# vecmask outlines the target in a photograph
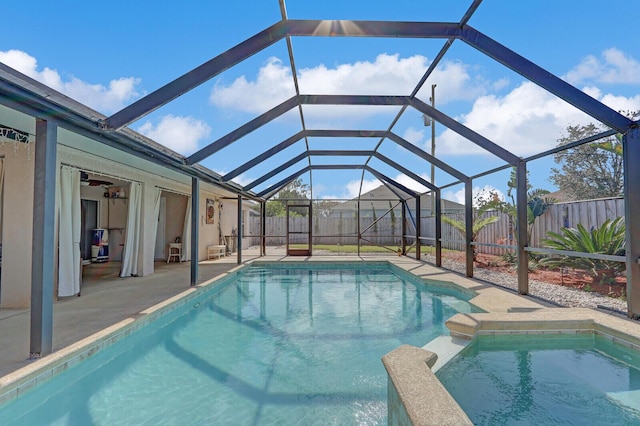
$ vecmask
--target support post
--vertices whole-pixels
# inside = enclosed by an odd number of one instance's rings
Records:
[[[635,128],[629,130],[623,137],[624,188],[625,200],[626,251],[627,298],[628,318],[640,319],[640,218],[638,214],[640,210],[640,168],[634,166],[640,156],[640,128]]]
[[[442,265],[442,249],[441,236],[442,226],[441,191],[438,189],[435,193],[435,262],[436,266],[441,267]]]
[[[358,197],[357,204],[356,212],[357,220],[357,255],[360,256],[360,249],[361,237],[360,216],[360,197]]]
[[[266,256],[266,201],[261,202],[261,256]]]
[[[465,183],[465,251],[466,277],[473,277],[473,246],[470,244],[473,240],[473,210],[472,187],[472,179],[468,179]]]
[[[517,206],[517,255],[518,265],[517,269],[518,283],[518,292],[521,294],[528,294],[528,252],[525,250],[528,245],[527,220],[528,213],[527,198],[527,171],[525,161],[520,161],[516,169],[517,187],[516,202]]]
[[[242,228],[242,196],[238,194],[238,199],[237,222],[237,264],[242,264],[242,236],[244,231]]]
[[[402,255],[406,255],[406,238],[405,238],[407,230],[406,217],[406,208],[407,208],[405,200],[402,200],[402,206],[401,217],[402,225],[401,234],[402,232],[401,239],[402,251]]]
[[[57,160],[57,125],[42,119],[36,119],[36,140],[34,165],[35,169],[34,184],[32,251],[31,300],[30,321],[30,359],[52,353],[53,305],[55,258],[52,254],[55,250],[54,234],[55,224],[55,199]]]
[[[190,251],[191,255],[190,268],[190,285],[194,287],[197,283],[198,275],[198,263],[199,257],[198,252],[199,220],[199,179],[195,177],[192,177],[191,200],[191,238],[190,245],[191,243]]]
[[[419,194],[416,198],[416,255],[416,260],[421,260],[421,242],[420,238],[421,234],[421,205],[420,201],[421,201]]]

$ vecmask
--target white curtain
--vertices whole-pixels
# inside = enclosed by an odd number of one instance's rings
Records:
[[[122,267],[120,277],[138,276],[138,262],[140,241],[141,223],[141,215],[142,197],[141,184],[137,182],[131,182],[129,190],[129,200],[125,240],[122,258]]]
[[[153,216],[152,216],[155,220],[153,227],[153,239],[151,243],[151,247],[155,249],[156,245],[157,234],[159,218],[160,206],[161,196],[162,190],[158,187],[154,186],[153,189]]]
[[[77,295],[80,291],[80,264],[81,260],[80,249],[81,223],[80,178],[80,171],[74,167],[62,166],[60,172],[59,208],[59,249],[58,296],[63,297]]]
[[[191,203],[191,198],[190,195],[187,199],[187,204],[184,222],[183,228],[182,241],[182,261],[191,261],[190,245],[191,247],[191,210],[192,212]]]

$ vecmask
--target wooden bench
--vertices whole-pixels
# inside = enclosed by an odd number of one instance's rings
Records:
[[[207,259],[224,257],[225,255],[226,250],[226,246],[224,245],[213,245],[207,247]]]

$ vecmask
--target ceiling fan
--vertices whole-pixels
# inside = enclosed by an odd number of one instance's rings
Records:
[[[80,171],[80,177],[81,185],[86,186],[110,186],[114,184],[112,182],[98,179],[90,179],[88,173],[84,172],[85,171]]]

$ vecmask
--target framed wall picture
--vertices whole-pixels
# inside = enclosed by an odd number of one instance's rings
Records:
[[[214,224],[214,220],[215,210],[214,205],[215,201],[212,199],[207,199],[206,202],[206,224]]]

